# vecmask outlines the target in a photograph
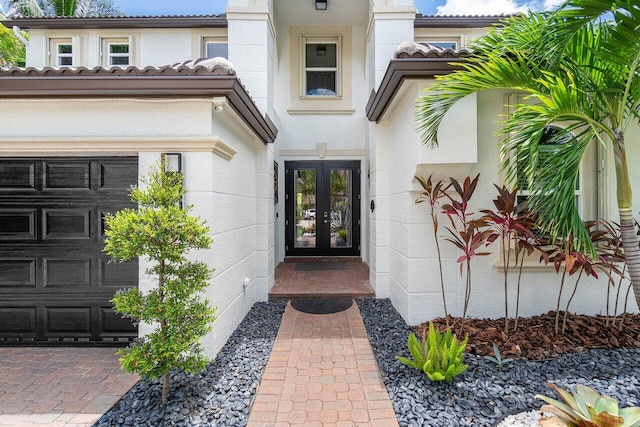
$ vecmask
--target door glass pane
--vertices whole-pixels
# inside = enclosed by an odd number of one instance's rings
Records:
[[[294,246],[297,248],[316,248],[316,173],[315,169],[301,169],[294,171],[295,217],[295,241]]]
[[[330,174],[330,194],[331,242],[331,248],[339,247],[346,248],[352,247],[352,202],[353,204],[351,189],[352,171],[347,169],[331,169]]]

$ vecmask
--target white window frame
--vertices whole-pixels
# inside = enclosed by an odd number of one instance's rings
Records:
[[[427,43],[433,46],[440,47],[439,44],[447,43],[448,44],[452,43],[456,46],[452,50],[459,50],[462,48],[463,36],[417,36],[414,40],[418,43]],[[447,47],[442,49],[448,49]]]
[[[577,208],[582,218],[588,215],[588,212],[582,207],[585,205],[583,197],[583,189],[585,185],[585,167],[584,160],[580,167],[579,175],[576,189],[574,189],[574,195],[576,199]],[[527,189],[520,189],[518,192],[518,196],[522,196],[527,197],[532,193]],[[594,220],[597,218],[586,218],[590,220]],[[561,129],[557,126],[550,126],[556,128]]]
[[[597,144],[592,144],[588,149],[586,154],[580,167],[579,175],[578,188],[573,191],[577,200],[578,210],[583,220],[594,220],[599,219],[600,210],[599,203],[599,188],[601,183],[597,176],[602,172],[598,170],[597,161],[599,154]],[[505,115],[512,115],[514,112],[512,105],[521,104],[526,102],[521,94],[512,93],[504,96],[504,111]],[[530,270],[549,269],[553,267],[539,262],[539,255],[535,253],[530,256],[525,254],[523,266],[525,270]],[[500,249],[498,258],[494,264],[495,268],[503,268],[504,260]],[[518,190],[518,196],[527,196],[530,194],[528,190]],[[510,268],[518,268],[517,264],[513,262]],[[588,167],[591,166],[593,170],[589,172]],[[514,250],[511,246],[509,250]]]
[[[48,50],[47,54],[48,58],[48,65],[55,68],[64,67],[72,67],[76,65],[75,51],[75,47],[73,42],[73,38],[67,38],[62,37],[58,38],[48,38]],[[67,45],[71,46],[71,53],[67,53],[61,54],[59,51],[59,46]],[[60,61],[63,58],[71,58],[71,64],[61,64]]]
[[[200,54],[202,58],[208,58],[207,53],[208,49],[207,48],[208,44],[223,44],[227,45],[227,60],[228,58],[228,40],[226,37],[218,36],[202,36],[201,39],[201,52]]]
[[[100,53],[102,65],[106,68],[115,67],[120,67],[125,68],[133,65],[133,48],[132,37],[105,37],[101,39],[101,48]],[[124,54],[120,53],[111,53],[109,47],[113,45],[128,45],[128,53]],[[128,58],[128,64],[111,64],[111,58],[121,58],[123,57]]]
[[[577,206],[582,218],[586,220],[594,220],[598,219],[598,189],[599,183],[597,177],[598,174],[597,165],[598,150],[593,143],[587,150],[580,167],[578,184],[578,188],[574,190],[575,195],[577,199]],[[514,113],[512,106],[526,102],[521,94],[512,93],[506,95],[504,101],[505,109],[505,113],[508,117]],[[529,190],[520,190],[517,196],[529,196]],[[589,164],[593,170],[588,171]],[[562,126],[554,125],[559,128]]]
[[[302,35],[300,38],[300,97],[306,99],[336,99],[341,98],[342,94],[342,76],[341,78],[342,68],[341,54],[342,35],[329,36],[325,35],[321,36],[312,36]],[[307,67],[306,60],[306,48],[307,44],[336,44],[336,67]],[[307,95],[307,71],[335,71],[335,76],[336,95]]]

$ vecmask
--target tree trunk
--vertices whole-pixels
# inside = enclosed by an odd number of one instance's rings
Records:
[[[165,372],[163,375],[162,380],[163,384],[162,385],[162,404],[164,405],[168,404],[168,397],[170,385],[170,376],[169,372]]]
[[[628,270],[636,301],[640,308],[640,249],[638,237],[632,209],[632,192],[624,143],[624,136],[621,130],[616,133],[617,139],[613,142],[616,177],[617,198],[619,210],[622,245],[624,252]]]

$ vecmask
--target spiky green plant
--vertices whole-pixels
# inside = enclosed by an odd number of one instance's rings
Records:
[[[414,333],[410,334],[408,338],[408,346],[412,359],[410,359],[400,356],[395,356],[399,361],[410,367],[423,371],[431,381],[445,381],[450,382],[455,377],[461,374],[467,370],[468,366],[463,363],[464,353],[468,340],[467,336],[461,343],[448,327],[444,335],[434,327],[433,322],[430,322],[428,332],[426,337],[421,343]]]
[[[494,356],[486,355],[485,354],[484,358],[495,363],[499,370],[502,370],[505,364],[506,364],[513,361],[515,359],[509,358],[503,358],[499,349],[495,343],[492,343],[493,345]]]
[[[545,401],[548,405],[543,405],[539,411],[553,413],[563,425],[579,427],[636,427],[640,425],[640,407],[629,407],[620,409],[617,401],[609,396],[602,395],[592,388],[578,384],[573,392],[568,392],[552,384],[548,384],[561,398],[564,403],[544,395],[536,395],[535,398]]]

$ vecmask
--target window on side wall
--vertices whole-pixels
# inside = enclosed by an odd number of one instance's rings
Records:
[[[558,155],[558,147],[563,144],[571,143],[574,138],[569,134],[556,138],[560,133],[560,129],[553,126],[547,126],[539,143],[539,158],[542,163],[547,158]],[[574,191],[576,205],[584,220],[596,219],[590,217],[592,209],[588,209],[584,202],[583,185],[592,186],[595,184],[589,182],[589,177],[583,180],[584,175],[590,175],[595,176],[595,171],[591,174],[586,174],[582,172],[586,165],[590,164],[590,153],[586,153],[585,160],[581,166]],[[525,165],[518,165],[518,184],[519,188],[518,203],[527,200],[530,194],[527,182],[525,176],[520,171],[524,169]]]
[[[598,219],[602,213],[598,205],[599,192],[601,197],[605,197],[601,190],[601,174],[598,167],[600,154],[598,148],[598,144],[592,143],[587,149],[581,163],[577,181],[574,190],[575,203],[582,219],[586,221]],[[544,162],[546,158],[558,155],[558,148],[560,144],[570,143],[574,137],[570,134],[566,134],[554,139],[560,132],[560,128],[556,126],[547,126],[539,143],[539,161]],[[517,199],[518,203],[525,201],[531,194],[523,171],[526,166],[525,164],[517,164],[517,182],[519,189]],[[529,102],[519,95],[506,95],[505,100],[505,114],[513,114],[512,105]],[[525,256],[524,266],[528,268],[545,268],[545,265],[539,262],[539,254],[535,253],[530,256]],[[502,269],[504,260],[502,251],[499,251],[499,260],[494,265]]]
[[[224,57],[222,58],[228,59],[228,44],[227,40],[217,37],[202,37],[202,49],[201,56],[205,58]]]
[[[341,95],[340,65],[340,37],[302,37],[302,52],[301,59],[302,63],[301,90],[301,96],[306,97],[337,97]]]
[[[73,59],[73,46],[72,39],[50,39],[49,54],[48,52],[49,60],[49,65],[55,67],[70,66],[74,66]]]
[[[132,65],[131,56],[131,44],[129,38],[115,39],[108,38],[103,40],[102,52],[101,52],[103,64],[106,67],[111,67],[115,66],[120,67],[125,67]]]

